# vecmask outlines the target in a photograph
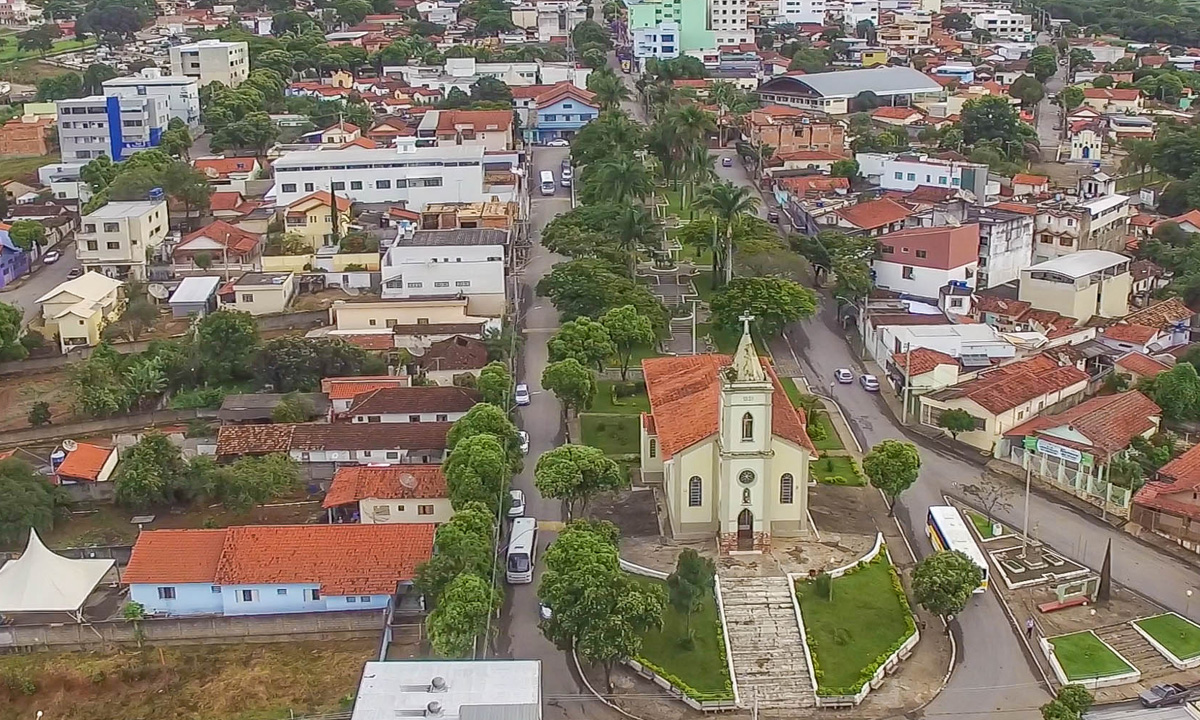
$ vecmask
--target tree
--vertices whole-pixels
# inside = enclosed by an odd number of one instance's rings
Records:
[[[1139,389],[1149,396],[1163,410],[1164,416],[1168,420],[1184,422],[1200,419],[1200,378],[1195,367],[1189,363],[1179,363],[1169,370],[1151,379],[1143,380],[1139,385]]]
[[[228,470],[214,474],[208,484],[209,494],[234,512],[245,512],[291,491],[300,484],[300,466],[285,453],[274,453],[264,456],[242,456]]]
[[[967,411],[962,409],[955,408],[943,411],[938,420],[938,426],[946,430],[951,433],[952,437],[956,440],[959,433],[972,431],[976,429],[976,418]]]
[[[120,505],[136,509],[141,509],[171,501],[176,491],[184,486],[187,475],[187,465],[183,459],[179,448],[159,432],[150,432],[124,452],[114,474],[115,501]]]
[[[1069,684],[1060,689],[1057,696],[1056,701],[1060,703],[1075,713],[1077,717],[1081,716],[1088,711],[1094,702],[1094,698],[1090,692],[1083,686],[1078,684]]]
[[[721,184],[710,186],[696,198],[696,207],[711,213],[725,230],[725,240],[722,263],[724,274],[724,280],[727,284],[732,278],[732,259],[734,226],[746,216],[754,214],[760,205],[760,200],[747,188],[726,182]]]
[[[284,396],[272,411],[271,418],[273,423],[303,423],[311,420],[317,415],[314,403],[307,396],[293,392]]]
[[[206,380],[213,385],[251,377],[254,357],[260,344],[257,325],[251,313],[226,309],[209,314],[198,323],[196,331],[196,344],[200,366]]]
[[[193,143],[190,133],[186,126],[169,127],[161,136],[159,146],[163,151],[175,156],[185,158]],[[172,118],[172,123],[181,122],[178,118]]]
[[[80,74],[69,72],[64,74],[40,80],[37,84],[37,98],[39,102],[48,102],[79,97],[83,94],[83,82]]]
[[[608,310],[600,319],[600,324],[606,329],[616,351],[616,355],[621,371],[621,381],[627,380],[629,367],[633,353],[639,347],[652,346],[657,338],[651,320],[640,313],[632,304]]]
[[[1039,53],[1035,52],[1030,58],[1027,67],[1027,71],[1032,73],[1038,81],[1043,83],[1056,74],[1058,70],[1058,64],[1053,51],[1046,53]]]
[[[519,438],[517,429],[508,417],[506,411],[490,403],[479,403],[474,406],[462,417],[453,424],[447,434],[447,449],[452,451],[459,442],[478,434],[490,434],[499,439],[507,454],[513,472],[518,472],[522,464]]]
[[[915,483],[920,469],[920,456],[914,444],[888,438],[879,443],[863,458],[862,467],[872,486],[884,492],[889,502],[889,516],[894,515],[895,504],[899,495]]]
[[[493,542],[495,532],[494,515],[483,503],[468,503],[456,510],[451,519],[437,528],[434,541],[435,551],[430,559],[417,568],[414,584],[431,604],[436,604],[445,588],[454,578],[464,574],[473,574],[490,578],[494,561]]]
[[[795,52],[789,65],[789,70],[800,70],[806,73],[817,73],[825,71],[829,65],[829,54],[823,50],[812,48],[800,48]]]
[[[589,258],[583,258],[555,265],[551,272],[538,281],[537,290],[539,294],[550,298],[565,320],[573,319],[580,316],[599,317],[612,308],[630,304],[634,305],[640,313],[651,319],[656,329],[663,330],[667,327],[667,313],[660,300],[651,293],[645,285],[619,273],[620,269],[605,261]]]
[[[704,598],[713,592],[716,570],[714,560],[700,555],[695,549],[687,548],[682,551],[678,557],[675,571],[668,576],[667,581],[669,601],[674,609],[685,616],[685,627],[690,639],[691,634],[690,623],[692,615],[702,609]]]
[[[50,407],[46,401],[35,401],[31,407],[27,417],[29,423],[31,427],[38,427],[50,424],[52,419]]]
[[[753,326],[763,337],[770,338],[776,337],[786,325],[811,316],[815,313],[817,302],[815,293],[793,281],[777,277],[740,277],[734,279],[712,296],[710,304],[712,318],[717,327],[729,332],[737,332],[742,326],[741,317],[748,313],[754,317]]]
[[[1057,699],[1055,699],[1039,707],[1043,720],[1080,720],[1080,714],[1075,712]]]
[[[1070,68],[1074,71],[1083,66],[1091,65],[1095,60],[1094,55],[1088,50],[1084,48],[1074,48],[1069,51],[1068,56],[1068,63]]]
[[[1069,112],[1080,106],[1083,102],[1084,98],[1084,91],[1080,88],[1076,86],[1067,86],[1058,94],[1057,103],[1062,107]]]
[[[498,509],[507,492],[512,470],[503,444],[497,436],[485,433],[472,436],[460,441],[451,452],[443,466],[452,507],[457,509],[478,501],[491,509]]]
[[[541,496],[561,500],[566,504],[568,518],[576,517],[576,509],[581,516],[585,511],[588,502],[596,493],[614,490],[620,486],[621,478],[618,466],[599,449],[588,446],[566,444],[552,449],[542,454],[537,463],[534,475],[536,486]]]
[[[1026,75],[1022,75],[1009,87],[1009,95],[1020,100],[1023,107],[1029,108],[1037,105],[1045,95],[1043,84],[1033,77]]]
[[[337,3],[336,8],[338,18],[344,25],[349,26],[356,25],[362,22],[372,11],[372,6],[363,0],[342,0],[342,2]]]
[[[859,176],[860,168],[856,160],[849,159],[835,161],[831,166],[831,176],[836,177],[844,177],[853,180]]]
[[[984,479],[977,483],[966,484],[961,486],[963,494],[972,499],[980,506],[989,522],[995,522],[997,510],[1011,511],[1014,492],[1009,486],[992,479]]]
[[[1006,96],[992,95],[968,101],[963,108],[960,121],[965,145],[972,145],[984,140],[998,140],[1005,143],[1023,139],[1027,135],[1021,128],[1029,128],[1021,122],[1018,111],[1010,105]]]
[[[268,341],[256,353],[253,364],[256,376],[265,385],[269,385],[277,392],[313,392],[319,390],[321,379],[328,377],[373,374],[383,371],[382,362],[355,346],[340,338],[327,336],[321,337],[307,337],[285,336]]]
[[[566,442],[571,442],[570,430],[567,420],[572,410],[576,415],[590,407],[597,390],[594,373],[573,357],[547,364],[542,376],[542,386],[554,393],[562,407]]]
[[[18,49],[26,51],[33,51],[41,55],[52,48],[56,37],[61,36],[61,30],[54,23],[44,23],[18,35]]]
[[[609,335],[607,328],[601,323],[586,317],[580,317],[562,324],[559,330],[547,343],[547,347],[550,361],[555,362],[570,358],[577,359],[581,365],[595,368],[597,372],[603,372],[608,362],[616,353],[616,348]]]
[[[103,83],[108,80],[113,79],[119,76],[118,70],[104,63],[95,63],[87,67],[82,77],[84,92],[90,95],[104,94]]]
[[[918,563],[912,574],[912,591],[917,602],[927,610],[942,616],[954,615],[963,610],[972,594],[983,582],[983,570],[961,551],[942,551],[927,557]]]
[[[18,545],[28,540],[31,528],[43,534],[52,529],[57,506],[61,503],[61,497],[49,481],[22,460],[9,458],[0,462],[0,541],[6,545]]]
[[[1112,87],[1115,84],[1112,76],[1106,75],[1102,75],[1092,79],[1091,83],[1094,88],[1100,89],[1104,89]]]
[[[513,389],[513,380],[506,364],[499,361],[494,361],[482,368],[476,384],[477,388],[481,394],[482,402],[493,404],[497,407],[507,411],[511,404]]]
[[[945,15],[942,19],[942,27],[947,30],[958,32],[967,31],[973,28],[973,22],[972,17],[964,13],[959,12]]]
[[[210,145],[213,150],[219,152],[229,149],[237,149],[252,150],[259,154],[264,154],[277,138],[279,131],[266,112],[251,112],[240,119],[225,126],[213,134]]]
[[[0,303],[0,361],[7,361],[24,359],[28,355],[28,351],[20,341],[21,334],[23,330],[23,314],[17,306],[5,303]]]
[[[622,102],[630,99],[630,93],[623,79],[607,68],[601,68],[590,74],[587,80],[587,89],[595,95],[603,110],[610,110],[619,108]]]
[[[427,630],[430,644],[435,653],[447,657],[466,657],[474,650],[476,639],[485,634],[490,615],[500,607],[500,596],[496,589],[485,579],[473,574],[464,574],[457,577],[446,586],[435,609],[427,617]],[[489,639],[483,637],[484,644]]]
[[[653,192],[653,179],[643,160],[630,154],[620,154],[602,159],[591,165],[585,166],[580,178],[581,185],[580,196],[586,203],[607,202],[622,204],[645,198]]]
[[[9,237],[17,247],[28,252],[35,246],[41,247],[45,242],[45,230],[42,224],[31,220],[19,220],[12,223],[9,232]]]

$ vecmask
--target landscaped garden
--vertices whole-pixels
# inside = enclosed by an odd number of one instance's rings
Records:
[[[1049,639],[1054,654],[1068,681],[1074,682],[1123,674],[1133,672],[1134,668],[1127,663],[1090,630],[1056,637]]]
[[[639,661],[686,691],[694,699],[702,701],[733,700],[732,684],[729,674],[722,631],[714,597],[710,592],[702,600],[700,610],[691,615],[690,624],[692,640],[688,648],[688,622],[686,617],[668,603],[664,612],[662,629],[648,633],[644,638]],[[632,575],[639,582],[662,585],[665,591],[666,583],[650,577]]]
[[[601,380],[596,383],[597,387],[597,392],[588,414],[629,414],[638,415],[643,412],[649,412],[650,408],[644,382],[636,381],[625,382]]]
[[[994,537],[993,532],[994,522],[989,520],[985,515],[972,510],[967,510],[966,512],[969,519],[981,538],[986,539]]]
[[[1200,655],[1200,626],[1176,614],[1168,613],[1134,621],[1135,625],[1166,649],[1178,659],[1182,661],[1193,659]]]
[[[862,486],[867,483],[853,458],[846,456],[825,456],[810,462],[810,474],[820,483],[847,486]]]
[[[885,553],[881,552],[875,559],[835,579],[821,578],[796,582],[796,589],[818,684],[818,695],[855,695],[878,669],[916,630],[909,605],[899,580]]]
[[[635,415],[584,413],[579,416],[582,443],[600,449],[607,455],[635,454],[640,452],[639,416]]]

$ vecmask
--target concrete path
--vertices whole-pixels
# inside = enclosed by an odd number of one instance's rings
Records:
[[[733,665],[742,705],[748,708],[792,710],[816,706],[801,635],[785,576],[756,578],[743,577],[719,578]]]

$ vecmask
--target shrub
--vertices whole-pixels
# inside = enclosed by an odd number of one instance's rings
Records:
[[[626,397],[630,397],[646,393],[646,386],[644,381],[629,381],[627,382],[620,382],[612,384],[613,396],[618,399]]]
[[[814,422],[809,422],[806,429],[809,438],[814,441],[822,441],[828,439],[828,433],[824,425]]]
[[[171,398],[170,407],[174,409],[215,409],[220,407],[227,392],[223,388],[202,387],[179,392]]]

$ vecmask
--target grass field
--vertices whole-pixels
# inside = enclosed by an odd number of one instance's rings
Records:
[[[332,643],[308,643],[181,646],[112,653],[41,653],[0,656],[0,706],[5,707],[4,718],[33,718],[41,710],[47,720],[212,720],[274,720],[299,715],[348,710],[365,664],[378,652],[376,640],[349,640]]]
[[[1174,614],[1164,614],[1135,621],[1136,625],[1181,660],[1187,660],[1200,656],[1200,626]]]
[[[705,597],[700,610],[692,615],[690,625],[694,638],[694,646],[689,651],[679,644],[687,637],[685,618],[668,603],[663,618],[663,628],[659,631],[652,631],[644,639],[640,657],[661,670],[665,671],[706,697],[702,699],[732,699],[732,693],[727,665],[724,656],[723,640],[719,630],[719,622],[714,596],[710,594]],[[635,579],[646,584],[657,584],[665,588],[665,583],[652,578],[634,575]]]
[[[4,37],[0,47],[0,63],[15,62],[39,57],[39,53],[19,49],[17,37]],[[96,45],[93,38],[83,42],[72,39],[62,39],[55,42],[46,55],[51,55],[68,52]]]
[[[822,426],[825,430],[826,437],[820,441],[814,440],[814,445],[818,451],[827,450],[843,450],[844,446],[826,409],[808,417],[808,422]],[[802,402],[806,395],[793,378],[783,378],[781,382],[785,392],[795,407],[802,407]]]
[[[823,674],[818,683],[819,687],[834,690],[861,687],[863,670],[894,648],[912,632],[910,611],[906,601],[895,589],[891,565],[882,553],[880,559],[864,567],[832,581],[832,601],[818,595],[815,582],[805,581],[797,582],[796,589],[806,630],[814,645],[812,649],[817,665]]]
[[[57,157],[51,156],[33,156],[31,157],[5,157],[0,164],[0,181],[17,180],[27,176],[35,176],[39,168],[57,161]]]
[[[597,381],[597,394],[590,410],[592,413],[609,414],[628,414],[637,415],[643,412],[650,412],[648,397],[644,389],[634,395],[614,399],[612,391],[613,387],[622,384],[617,381],[602,381]]]
[[[1133,668],[1122,659],[1090,631],[1085,631],[1049,639],[1055,656],[1067,677],[1071,682],[1132,672]]]
[[[639,441],[639,419],[637,415],[585,413],[580,415],[581,436],[580,441],[584,444],[601,449],[605,454],[612,455],[639,453]]]
[[[818,482],[823,483],[850,486],[864,486],[866,482],[853,459],[846,456],[829,456],[812,461],[810,465],[810,471],[812,475]],[[829,483],[832,477],[842,477],[842,482]]]
[[[993,537],[992,531],[993,529],[993,523],[988,520],[985,515],[974,511],[968,510],[966,514],[980,536],[985,539]]]

